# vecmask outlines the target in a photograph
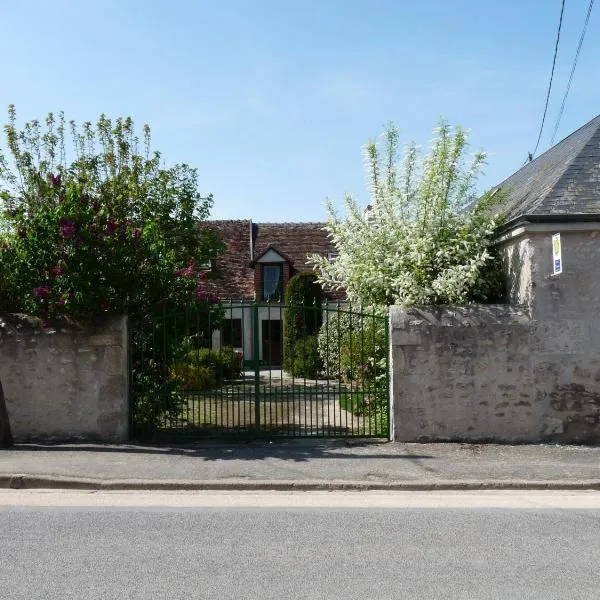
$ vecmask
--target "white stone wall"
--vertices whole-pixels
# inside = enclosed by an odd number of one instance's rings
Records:
[[[42,328],[40,322],[13,315],[0,316],[0,373],[13,434],[17,441],[48,438],[67,439],[83,439],[107,441],[125,441],[128,436],[128,378],[127,321],[124,316],[99,320],[84,327],[61,325],[53,329]]]

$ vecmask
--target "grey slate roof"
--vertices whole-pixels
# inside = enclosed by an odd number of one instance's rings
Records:
[[[557,220],[562,217],[600,220],[600,115],[599,115],[495,187],[500,189],[507,195],[499,208],[507,213],[507,223],[524,220]]]

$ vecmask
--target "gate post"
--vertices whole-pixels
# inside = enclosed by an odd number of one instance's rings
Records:
[[[255,426],[257,433],[260,433],[260,363],[259,352],[260,348],[259,331],[259,305],[254,301],[252,308],[253,312],[252,316],[253,330],[253,346],[254,372],[254,390],[255,412]]]

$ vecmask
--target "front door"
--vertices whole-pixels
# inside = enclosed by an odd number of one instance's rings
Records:
[[[277,319],[278,320],[262,320],[262,357],[265,363],[270,366],[281,366],[281,353],[282,335],[281,320]]]

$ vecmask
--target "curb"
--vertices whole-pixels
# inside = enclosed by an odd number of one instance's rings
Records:
[[[180,480],[149,480],[125,479],[115,480],[20,474],[0,475],[0,489],[53,489],[99,491],[270,491],[444,491],[523,490],[600,490],[600,480],[575,480],[571,481],[557,480],[536,481],[522,480],[489,480],[483,481],[467,480],[409,481],[377,482],[306,480],[299,481],[287,480],[231,480],[227,481],[219,480],[184,481]]]

